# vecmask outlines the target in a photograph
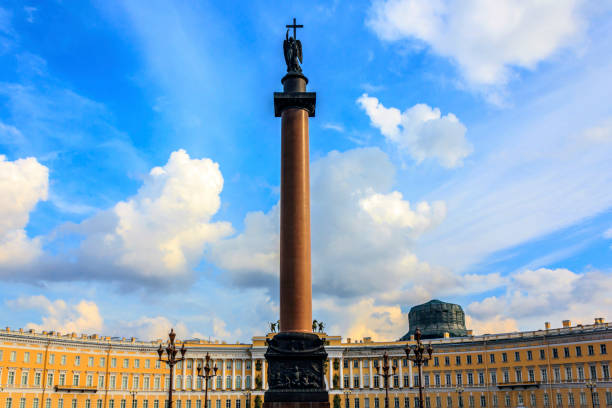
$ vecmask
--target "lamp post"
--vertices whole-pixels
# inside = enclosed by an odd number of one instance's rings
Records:
[[[350,394],[350,391],[346,391],[345,393],[344,391],[345,399],[345,408],[350,408],[349,398]]]
[[[596,390],[596,382],[592,380],[585,382],[585,386],[590,389],[592,404],[592,408],[595,408],[594,393],[595,388]]]
[[[132,397],[132,408],[136,407],[135,406],[134,401],[135,401],[135,397],[137,393],[137,391],[133,389],[130,391],[129,392]]]
[[[245,397],[245,408],[251,408],[251,393],[252,392],[248,391],[244,393]],[[207,408],[209,407],[204,407]]]
[[[383,377],[384,381],[385,393],[385,408],[389,408],[389,404],[388,393],[389,384],[388,379],[396,374],[396,368],[394,365],[391,370],[391,368],[389,365],[389,357],[386,351],[383,355],[383,359],[382,374],[381,371],[381,367],[376,367],[377,373],[378,376]]]
[[[461,387],[457,387],[456,390],[456,391],[458,394],[458,404],[459,408],[462,408],[463,406],[462,394],[464,390],[465,389]]]
[[[418,327],[415,332],[416,345],[412,348],[408,345],[404,350],[408,359],[412,361],[417,365],[418,369],[418,374],[419,398],[420,408],[424,408],[423,392],[422,369],[422,365],[427,361],[431,359],[433,351],[431,344],[431,342],[426,350],[421,340],[421,332]],[[427,353],[425,355],[425,350]]]
[[[179,362],[185,360],[186,348],[185,350],[184,342],[178,351],[175,345],[175,340],[176,334],[172,328],[169,334],[169,340],[168,345],[163,349],[161,343],[157,352],[159,356],[159,361],[165,362],[169,366],[170,376],[170,382],[168,390],[168,402],[169,400],[168,408],[172,408],[173,404],[172,397],[174,382],[174,366]],[[163,357],[164,349],[168,357],[164,360]],[[180,351],[181,357],[177,359],[177,352]]]
[[[208,352],[205,357],[204,367],[197,367],[197,377],[202,378],[205,383],[205,400],[204,408],[208,408],[207,400],[208,383],[209,379],[211,379],[217,376],[217,372],[218,368],[216,365],[212,368],[210,366],[210,357]],[[203,370],[204,374],[201,374]]]

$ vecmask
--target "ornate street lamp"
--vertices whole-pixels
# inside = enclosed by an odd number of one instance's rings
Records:
[[[132,397],[132,408],[134,408],[135,404],[134,405],[135,399],[137,392],[137,391],[133,389],[130,391],[129,392]]]
[[[176,334],[172,328],[169,334],[169,340],[168,344],[164,350],[161,343],[157,352],[159,356],[159,361],[165,362],[169,366],[170,376],[170,382],[168,390],[168,402],[169,400],[168,408],[172,408],[173,404],[172,397],[174,382],[174,367],[177,363],[185,360],[186,349],[183,343],[179,351],[175,345],[175,340]],[[162,359],[165,350],[167,357],[166,359]],[[180,351],[181,357],[177,359],[177,352]]]
[[[389,378],[395,375],[397,367],[393,366],[391,371],[389,364],[389,357],[386,351],[383,355],[383,359],[382,374],[381,371],[381,367],[376,367],[377,373],[378,376],[383,377],[384,381],[385,393],[385,408],[389,408],[389,400],[388,396],[389,382]]]
[[[594,390],[595,390],[597,385],[595,381],[591,380],[585,383],[585,386],[590,389],[592,404],[592,408],[595,408],[594,394]]]
[[[407,346],[404,350],[408,359],[412,361],[417,365],[418,369],[418,375],[419,396],[420,408],[424,408],[423,391],[422,370],[422,366],[424,363],[432,358],[433,349],[430,343],[426,350],[421,340],[421,332],[418,327],[415,332],[416,345],[413,347]],[[412,351],[413,355],[410,355]],[[425,350],[427,353],[425,355]]]
[[[197,377],[202,378],[205,382],[205,400],[204,408],[208,408],[207,400],[208,384],[209,380],[217,376],[217,371],[218,369],[216,365],[212,368],[210,366],[210,357],[208,352],[205,357],[204,367],[197,367]],[[201,373],[204,372],[204,374]]]
[[[463,405],[462,394],[464,390],[465,389],[461,387],[457,387],[456,390],[456,391],[458,394],[458,404],[459,408],[463,408]]]

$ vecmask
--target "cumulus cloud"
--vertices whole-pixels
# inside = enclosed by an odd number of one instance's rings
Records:
[[[100,332],[103,327],[103,319],[95,302],[83,300],[75,304],[70,304],[65,301],[60,299],[53,301],[42,295],[31,296],[23,297],[7,302],[10,307],[21,309],[32,309],[37,310],[43,313],[41,324],[33,323],[27,323],[26,328],[38,331],[46,330],[49,331],[57,331],[63,333],[89,333]]]
[[[364,94],[356,101],[366,113],[370,119],[373,126],[379,129],[382,135],[401,150],[408,153],[418,164],[427,159],[436,159],[443,167],[452,168],[461,166],[464,160],[472,151],[472,147],[465,138],[466,128],[453,113],[442,116],[439,108],[432,108],[425,104],[418,104],[402,112],[395,107],[387,108],[376,98]]]
[[[31,239],[27,236],[25,228],[29,220],[29,215],[39,201],[47,200],[48,190],[48,168],[41,164],[34,158],[19,159],[14,161],[7,161],[5,156],[0,155],[0,195],[6,199],[0,200],[0,267],[18,267],[34,260],[42,253],[40,238]]]
[[[200,259],[206,245],[232,232],[231,225],[226,222],[212,222],[211,218],[219,210],[223,178],[218,165],[209,159],[192,159],[183,149],[172,153],[166,165],[152,169],[136,195],[115,205],[112,209],[99,213],[75,227],[74,231],[85,236],[78,253],[82,260],[93,260],[96,264],[105,267],[93,272],[104,277],[118,279],[116,272],[127,275],[122,278],[138,277],[151,281],[166,281],[188,277]]]
[[[612,288],[612,276],[611,272],[591,271],[579,273],[562,268],[556,269],[541,268],[534,270],[524,270],[513,273],[508,277],[506,291],[500,295],[488,297],[480,301],[474,301],[468,305],[467,312],[475,322],[483,328],[505,327],[512,328],[519,321],[523,329],[541,327],[545,321],[557,322],[558,326],[562,320],[568,319],[576,323],[590,324],[595,317],[609,318],[608,314],[612,307],[612,300],[609,295]]]
[[[471,84],[488,86],[504,84],[511,78],[513,67],[534,69],[539,62],[549,58],[559,50],[568,45],[580,35],[585,25],[579,12],[580,0],[551,0],[539,1],[501,0],[497,1],[483,0],[473,0],[458,2],[447,0],[378,0],[373,2],[367,22],[380,39],[387,41],[415,40],[426,44],[433,53],[451,59],[456,63],[464,78]]]
[[[405,304],[409,301],[428,300],[432,295],[456,293],[467,288],[477,291],[499,286],[504,281],[497,275],[454,276],[449,269],[435,267],[418,259],[411,249],[418,238],[437,226],[445,217],[445,206],[443,202],[420,202],[414,206],[398,192],[392,190],[394,169],[386,154],[374,147],[339,152],[335,151],[311,164],[312,257],[313,293],[320,297],[329,296],[340,299],[346,298],[373,297],[381,304],[390,305]],[[250,213],[245,217],[245,230],[237,236],[212,244],[209,259],[225,271],[231,284],[243,287],[265,287],[275,294],[278,286],[279,248],[279,209],[277,204],[267,213]]]

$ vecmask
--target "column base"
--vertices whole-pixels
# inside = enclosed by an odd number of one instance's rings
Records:
[[[327,402],[264,402],[263,408],[330,408],[330,404],[328,400]]]
[[[329,398],[324,379],[324,363],[327,357],[324,347],[324,342],[314,333],[283,332],[278,334],[273,338],[267,341],[268,347],[265,356],[268,363],[268,389],[264,395],[264,408],[273,408],[289,407],[294,408],[329,408]]]

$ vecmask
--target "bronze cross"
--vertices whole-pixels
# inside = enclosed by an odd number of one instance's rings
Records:
[[[296,22],[296,18],[293,18],[293,24],[291,25],[286,25],[286,28],[293,28],[294,34],[293,38],[296,39],[296,28],[302,28],[305,26],[301,25],[297,25]]]

